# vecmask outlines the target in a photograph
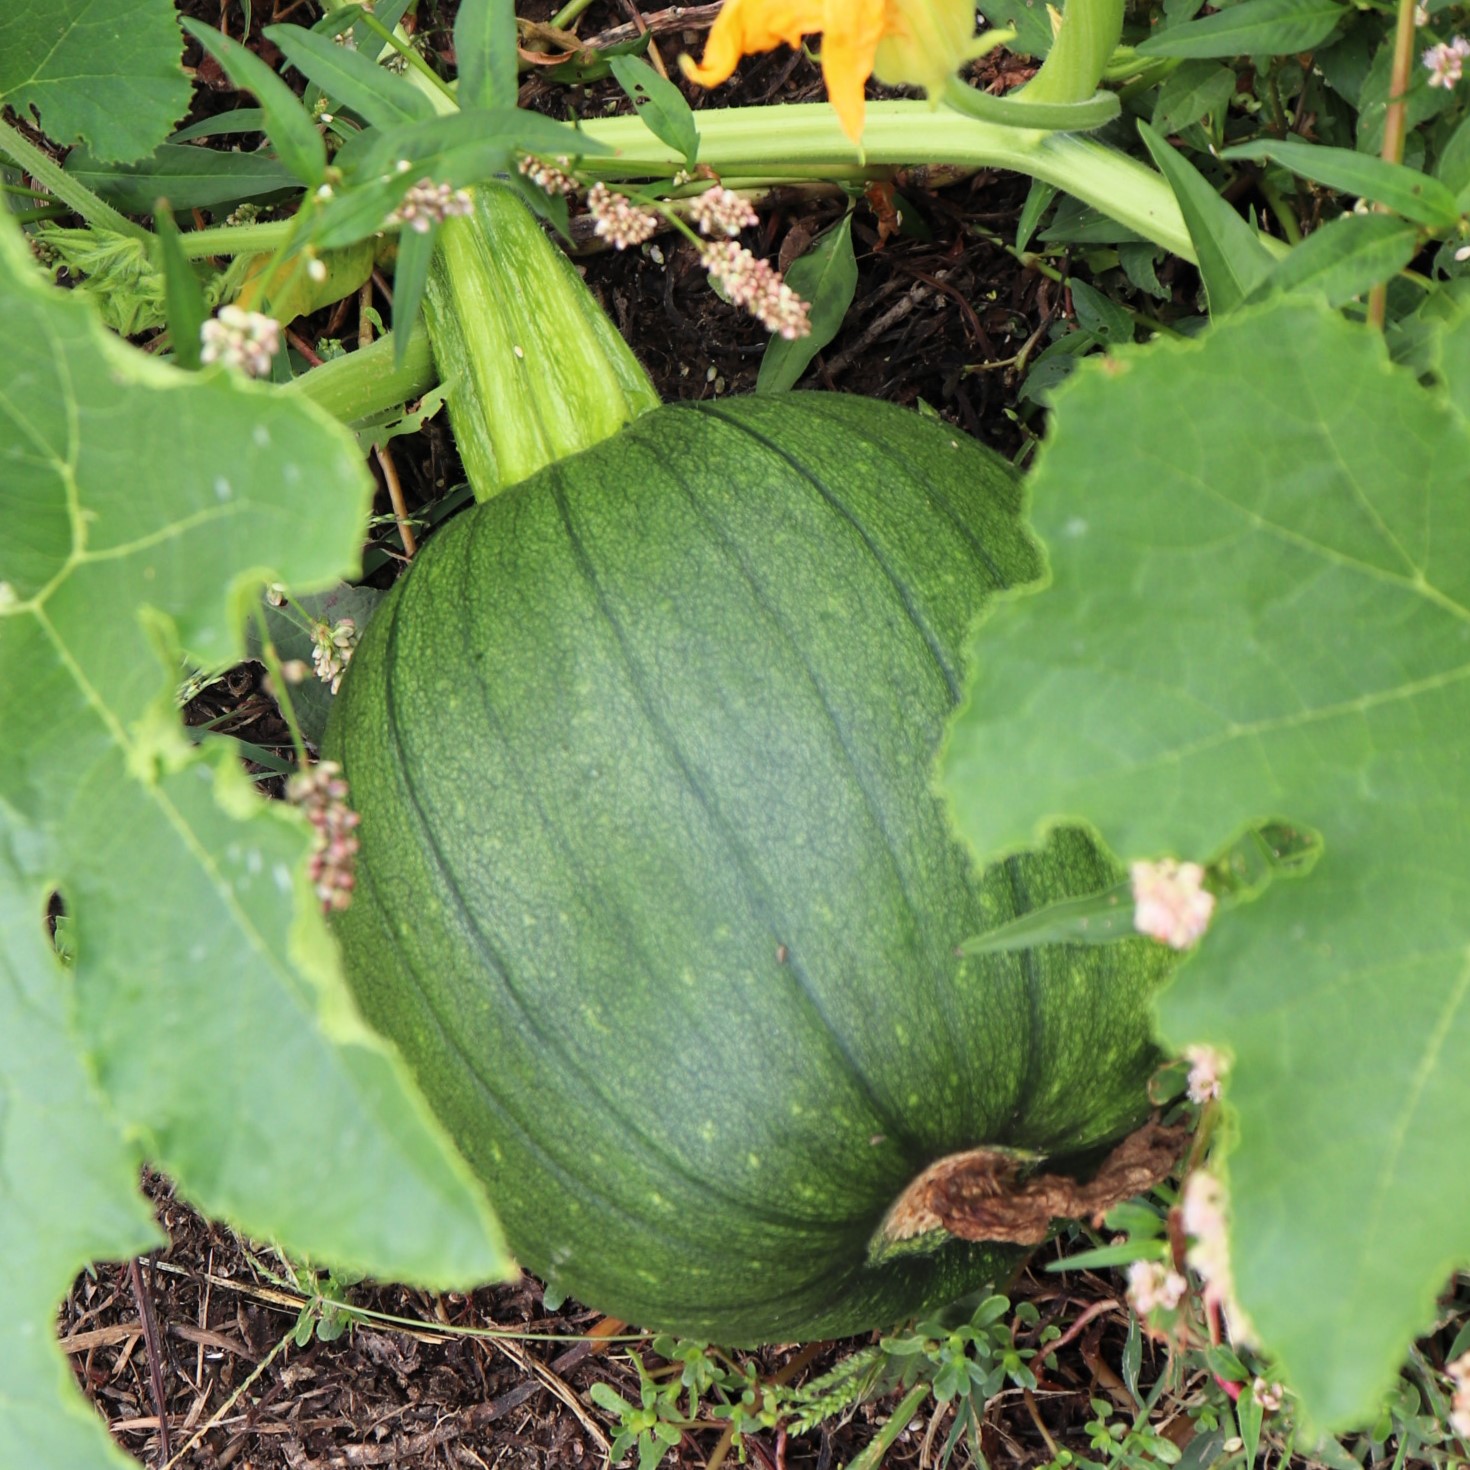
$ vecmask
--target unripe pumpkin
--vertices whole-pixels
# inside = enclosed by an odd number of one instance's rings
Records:
[[[357,898],[336,925],[351,980],[369,1019],[402,1047],[430,1101],[479,1173],[521,1259],[562,1290],[627,1321],[730,1343],[811,1338],[885,1326],[1000,1277],[1020,1255],[1018,1246],[893,1231],[893,1206],[935,1162],[964,1151],[1084,1173],[1147,1113],[1148,1001],[1165,963],[1146,941],[959,957],[959,943],[1041,904],[1111,886],[1118,872],[1075,831],[978,876],[930,786],[933,758],[962,687],[965,633],[991,594],[1039,574],[1011,467],[957,432],[898,408],[853,398],[801,394],[665,407],[460,516],[434,536],[366,630],[333,713],[326,754],[342,762],[361,821]]]

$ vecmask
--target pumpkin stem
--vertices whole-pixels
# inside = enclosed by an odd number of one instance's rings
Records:
[[[1172,1171],[1190,1131],[1186,1125],[1163,1126],[1155,1117],[1116,1146],[1086,1183],[1068,1175],[1032,1172],[1026,1166],[1039,1162],[1039,1156],[999,1147],[981,1147],[949,1155],[930,1164],[907,1186],[889,1210],[869,1246],[870,1259],[879,1260],[900,1253],[932,1250],[950,1239],[1035,1246],[1044,1242],[1053,1219],[1095,1216],[1152,1187]]]

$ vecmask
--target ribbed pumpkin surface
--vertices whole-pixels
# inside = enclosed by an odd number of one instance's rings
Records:
[[[823,1336],[892,1323],[992,1279],[1017,1253],[953,1242],[932,1253],[869,1261],[868,1242],[896,1195],[936,1157],[987,1143],[1037,1151],[1064,1165],[1139,1121],[1151,1061],[1144,1005],[1160,968],[1142,942],[959,960],[956,944],[1039,903],[1105,886],[1116,877],[1075,833],[976,879],[929,786],[932,760],[960,688],[963,636],[988,594],[1038,573],[1010,467],[953,431],[893,407],[830,395],[797,395],[658,409],[599,447],[556,465],[456,520],[434,537],[371,624],[348,673],[328,737],[362,815],[358,896],[337,925],[351,979],[369,1018],[404,1049],[432,1103],[478,1170],[523,1262],[584,1301],[627,1320],[731,1343]]]

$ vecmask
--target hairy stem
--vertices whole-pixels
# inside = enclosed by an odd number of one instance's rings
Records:
[[[143,240],[151,239],[150,232],[121,215],[91,190],[67,173],[44,152],[29,141],[21,131],[0,117],[0,153],[7,155],[30,175],[45,185],[52,195],[95,226],[103,226],[117,233]]]

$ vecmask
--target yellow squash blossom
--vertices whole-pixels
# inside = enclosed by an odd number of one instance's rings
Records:
[[[684,57],[685,74],[706,87],[726,81],[744,55],[769,50],[782,43],[795,47],[805,35],[822,32],[821,61],[828,94],[848,137],[860,142],[864,116],[864,86],[870,74],[886,85],[915,85],[932,95],[941,91],[971,50],[975,25],[974,0],[727,0],[711,31],[701,64]]]

